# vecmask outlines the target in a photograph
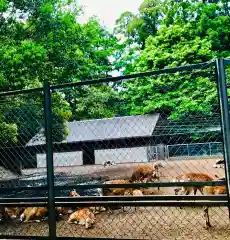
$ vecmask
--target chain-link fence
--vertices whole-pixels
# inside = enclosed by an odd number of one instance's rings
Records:
[[[186,158],[188,159],[192,158],[209,157],[209,158],[222,157],[223,155],[223,146],[221,142],[210,142],[208,143],[199,143],[189,144],[167,145],[166,148],[166,155],[168,159],[182,158]]]
[[[226,137],[229,133],[226,127],[226,116],[223,87],[219,83],[223,77],[220,72],[220,60],[216,66],[216,62],[191,65],[190,66],[92,81],[85,81],[53,86],[45,83],[43,88],[0,94],[0,109],[2,120],[0,126],[1,154],[1,167],[8,173],[1,174],[1,200],[3,221],[1,237],[9,238],[13,236],[34,237],[38,236],[61,237],[70,237],[132,239],[207,239],[214,236],[219,239],[228,237],[229,232],[228,225],[229,220],[226,182],[222,181],[225,176],[225,169],[212,167],[216,162],[224,157],[228,159],[228,152],[223,150],[223,141],[227,147]],[[209,219],[213,230],[207,231]],[[5,220],[5,215],[14,218]],[[228,174],[228,164],[226,168]]]
[[[23,212],[24,207],[22,202],[37,201],[32,199],[40,197],[41,198],[47,198],[47,173],[45,167],[43,175],[36,171],[37,167],[36,153],[45,153],[44,147],[36,146],[32,147],[28,147],[28,144],[33,136],[44,127],[44,110],[43,108],[44,98],[42,89],[38,90],[35,89],[30,91],[23,91],[3,93],[0,94],[0,114],[1,118],[0,129],[0,178],[1,190],[0,194],[1,198],[1,224],[0,226],[2,235],[6,234],[12,237],[15,235],[26,235],[31,234],[29,228],[24,228],[20,224],[20,216]],[[41,235],[48,236],[48,225],[46,222],[42,228],[39,224],[37,227],[36,234],[34,231],[33,235]],[[20,203],[16,201],[20,199]],[[13,206],[7,204],[15,204]]]

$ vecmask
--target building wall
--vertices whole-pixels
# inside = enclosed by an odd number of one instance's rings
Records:
[[[222,143],[218,142],[212,142],[208,143],[181,144],[175,145],[166,145],[168,146],[161,145],[145,147],[133,148],[125,148],[117,149],[99,150],[95,151],[95,164],[101,164],[105,161],[113,161],[117,163],[138,162],[146,162],[151,161],[154,159],[158,160],[162,160],[178,158],[199,157],[210,156],[222,156],[222,152],[223,148]],[[58,153],[54,153],[54,166],[70,166],[83,165],[82,156],[82,152],[78,152]],[[37,168],[46,167],[46,161],[45,154],[37,154]],[[36,168],[36,160],[30,161],[27,159],[28,163],[29,162],[34,164],[27,167]],[[26,168],[23,164],[22,169]]]
[[[54,165],[55,167],[62,166],[71,166],[82,165],[83,161],[82,160],[82,152],[80,151],[76,152],[60,153],[54,153],[53,157],[54,161]],[[37,154],[37,167],[39,168],[46,167],[46,154]]]
[[[105,161],[109,161],[107,160],[113,161],[117,163],[137,162],[147,162],[147,148],[145,147],[140,147],[138,148],[125,148],[117,149],[99,150],[95,151],[95,160],[96,164],[101,164]]]
[[[147,148],[145,147],[141,147],[137,148],[126,148],[116,149],[100,150],[96,150],[95,153],[95,163],[97,164],[101,164],[105,161],[109,161],[107,160],[113,161],[117,163],[138,162],[147,162]],[[79,151],[78,152],[58,153],[54,153],[54,165],[55,167],[60,166],[71,166],[82,165],[83,163],[82,157],[82,153],[83,152]],[[37,154],[37,168],[46,167],[46,155],[44,154]]]

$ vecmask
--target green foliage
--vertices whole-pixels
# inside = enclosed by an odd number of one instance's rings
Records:
[[[134,61],[130,61],[126,66],[125,73],[142,72],[159,69],[174,67],[196,63],[209,61],[217,57],[229,57],[230,53],[229,44],[229,34],[230,22],[229,12],[221,5],[217,3],[203,3],[199,1],[172,1],[168,0],[163,2],[151,1],[144,1],[136,17],[145,22],[142,26],[142,35],[138,34],[138,40],[143,39],[144,44],[140,45],[140,53]],[[131,114],[139,114],[157,112],[163,112],[173,119],[182,119],[188,115],[207,114],[212,114],[213,106],[218,103],[215,80],[215,76],[211,68],[191,72],[168,75],[155,76],[151,78],[143,78],[136,81],[129,81],[122,85],[126,89],[120,93],[123,101],[127,103],[124,109]],[[146,29],[154,29],[148,24],[147,19],[151,19],[151,15],[155,17],[154,21],[158,23],[157,29],[151,32]],[[129,24],[123,32],[130,31]],[[156,15],[154,6],[159,10]],[[141,44],[137,40],[136,44]]]
[[[0,0],[0,12],[4,12],[6,10],[7,6],[7,0]]]
[[[82,9],[75,5],[73,1],[59,0],[9,1],[5,1],[0,1],[0,11],[6,13],[4,17],[0,17],[0,85],[1,91],[5,91],[25,88],[42,87],[45,79],[53,84],[75,81],[79,79],[86,80],[101,77],[106,77],[115,68],[108,57],[117,56],[121,50],[118,43],[118,39],[101,26],[97,18],[91,18],[86,24],[79,24],[77,19]],[[90,118],[96,116],[100,117],[111,116],[115,114],[112,107],[115,93],[111,87],[107,86],[103,86],[98,88],[90,87],[82,91],[78,89],[67,89],[60,92],[52,93],[53,121],[54,126],[53,133],[53,139],[58,142],[62,141],[68,134],[67,122],[70,120]],[[8,134],[12,139],[16,139],[18,144],[25,144],[44,126],[43,113],[43,96],[31,94],[28,96],[19,96],[15,98],[7,98],[11,104],[7,103],[2,111],[0,116],[12,134]],[[89,110],[80,110],[83,102],[88,104],[88,100],[90,105]],[[17,126],[18,131],[13,131],[14,129],[10,126]],[[94,106],[97,108],[95,114],[92,114]],[[20,21],[24,18],[26,21]],[[111,106],[108,110],[109,103]]]
[[[16,124],[8,124],[4,122],[3,122],[1,123],[0,124],[0,132],[1,132],[0,136],[0,140],[3,146],[1,147],[4,147],[8,145],[9,144],[13,144],[17,143],[18,129]]]
[[[105,85],[101,85],[87,86],[83,87],[77,91],[75,91],[75,99],[76,99],[74,103],[73,108],[74,119],[80,120],[85,119],[97,119],[105,117],[114,117],[118,111],[119,107],[119,100],[117,92],[113,90],[110,86]]]
[[[20,44],[16,45],[9,45],[3,46],[0,50],[0,62],[1,60],[0,67],[4,78],[4,82],[8,82],[8,84],[5,84],[5,90],[15,89],[19,89],[24,88],[29,85],[32,87],[34,82],[41,81],[40,77],[43,71],[47,57],[46,51],[43,46],[37,44],[30,40],[20,41]]]
[[[56,142],[61,142],[64,138],[65,140],[65,136],[68,136],[69,132],[68,125],[67,127],[67,122],[71,119],[72,115],[72,112],[71,112],[69,103],[65,100],[61,93],[57,92],[52,94],[52,113],[53,127],[52,132],[53,130],[53,141]]]
[[[37,134],[41,127],[42,112],[39,106],[35,104],[30,104],[33,102],[31,101],[26,103],[25,103],[21,106],[17,106],[10,108],[5,111],[5,121],[9,124],[14,124],[17,128],[18,131],[13,133],[16,134],[17,132],[17,143],[24,144],[26,144],[31,138]]]
[[[115,30],[112,34],[99,24],[99,20],[94,17],[84,24],[77,22],[82,9],[72,0],[56,0],[16,1],[0,0],[0,91],[5,91],[25,88],[42,87],[45,79],[52,84],[68,83],[106,77],[114,70],[122,71],[126,74],[185,65],[212,60],[217,57],[230,57],[230,47],[229,42],[230,16],[228,1],[224,1],[150,0],[143,0],[138,13],[124,12],[117,21]],[[217,100],[217,96],[213,73],[209,68],[187,73],[181,73],[143,78],[113,85],[105,84],[64,89],[52,93],[53,123],[55,127],[53,131],[53,139],[60,143],[68,134],[67,121],[76,120],[158,112],[163,112],[172,119],[182,119],[188,115],[204,114],[211,115]],[[0,108],[1,130],[0,139],[6,144],[18,143],[25,144],[31,138],[44,126],[43,111],[43,97],[39,92],[25,96],[9,97]],[[115,34],[121,34],[123,42],[119,41]]]
[[[135,43],[139,44],[142,49],[143,49],[145,45],[145,40],[149,37],[147,36],[152,36],[156,34],[158,25],[162,16],[162,12],[161,9],[163,5],[162,1],[156,0],[144,0],[139,9],[139,14],[135,15],[128,11],[123,13],[116,22],[117,27],[116,25],[115,32],[118,33],[123,34],[127,39],[129,43]]]

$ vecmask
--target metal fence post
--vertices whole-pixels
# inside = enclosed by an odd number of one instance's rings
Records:
[[[225,164],[225,173],[227,185],[228,193],[228,203],[230,203],[229,199],[230,193],[230,127],[229,116],[228,97],[227,88],[226,75],[225,68],[224,59],[218,59],[217,58],[216,63],[217,81],[218,95],[220,107],[221,123],[221,129],[223,137],[224,156]],[[230,204],[228,204],[229,216],[230,219]]]
[[[190,156],[189,152],[189,148],[188,144],[186,144],[187,148],[187,156],[189,157]]]
[[[46,148],[46,154],[47,174],[48,196],[48,214],[49,234],[49,238],[51,239],[55,239],[56,237],[56,215],[55,206],[54,185],[54,178],[53,157],[53,153],[52,132],[52,104],[50,88],[48,81],[44,81],[44,110],[45,126]]]
[[[211,145],[211,143],[209,143],[209,152],[210,156],[212,156]]]

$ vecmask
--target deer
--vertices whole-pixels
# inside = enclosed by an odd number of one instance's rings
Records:
[[[159,182],[160,176],[159,169],[163,167],[163,164],[159,162],[160,163],[155,163],[151,165],[149,164],[142,165],[135,168],[133,173],[132,174],[130,181],[133,182],[151,182],[155,180],[156,178]],[[158,190],[160,190],[160,187],[158,187]]]
[[[177,182],[194,181],[213,181],[214,179],[213,177],[208,174],[204,173],[197,173],[189,172],[191,173],[186,173],[179,176],[174,179],[173,178],[173,182]],[[203,196],[203,186],[196,187],[192,186],[186,187],[182,186],[184,187],[178,187],[174,189],[175,195],[179,195],[178,194],[180,191],[182,196],[183,194],[188,195],[193,191],[194,195],[196,195],[198,189]],[[219,178],[217,177],[219,176],[215,175],[216,178]]]
[[[2,214],[2,219],[6,221],[13,220],[11,219],[16,219],[17,217],[21,217],[20,216],[24,210],[24,208],[22,207],[1,207],[0,210],[1,216]]]
[[[105,189],[104,187],[103,192],[103,196],[110,196],[125,195],[125,192],[130,191],[133,189],[121,188],[111,188]],[[118,179],[116,180],[110,180],[103,183],[104,184],[130,184],[130,180],[122,179]],[[120,209],[120,207],[109,207],[105,209],[109,210],[111,212],[112,209]],[[122,207],[122,208],[124,212],[124,207]]]
[[[155,163],[151,165],[149,164],[141,165],[136,167],[133,172],[131,178],[131,182],[140,181],[145,178],[150,178],[159,180],[159,168],[161,168],[164,166],[160,163]]]
[[[227,187],[224,185],[220,185],[222,186],[205,186],[204,189],[204,194],[207,195],[220,195],[227,194]],[[206,228],[208,228],[212,227],[210,222],[209,211],[208,212],[209,208],[210,207],[206,207],[204,210],[204,215],[206,223]]]
[[[81,225],[85,225],[85,228],[88,229],[92,227],[95,222],[96,219],[94,213],[88,208],[83,208],[79,209],[70,215],[70,216],[67,222],[69,223],[73,223]]]
[[[104,161],[103,164],[104,167],[109,166],[115,165],[117,164],[113,161]]]
[[[26,223],[34,221],[37,222],[41,222],[42,219],[46,217],[48,212],[48,208],[46,207],[27,207],[20,216],[21,223],[22,222]]]
[[[225,161],[222,159],[218,160],[216,162],[213,166],[215,168],[225,168]]]

